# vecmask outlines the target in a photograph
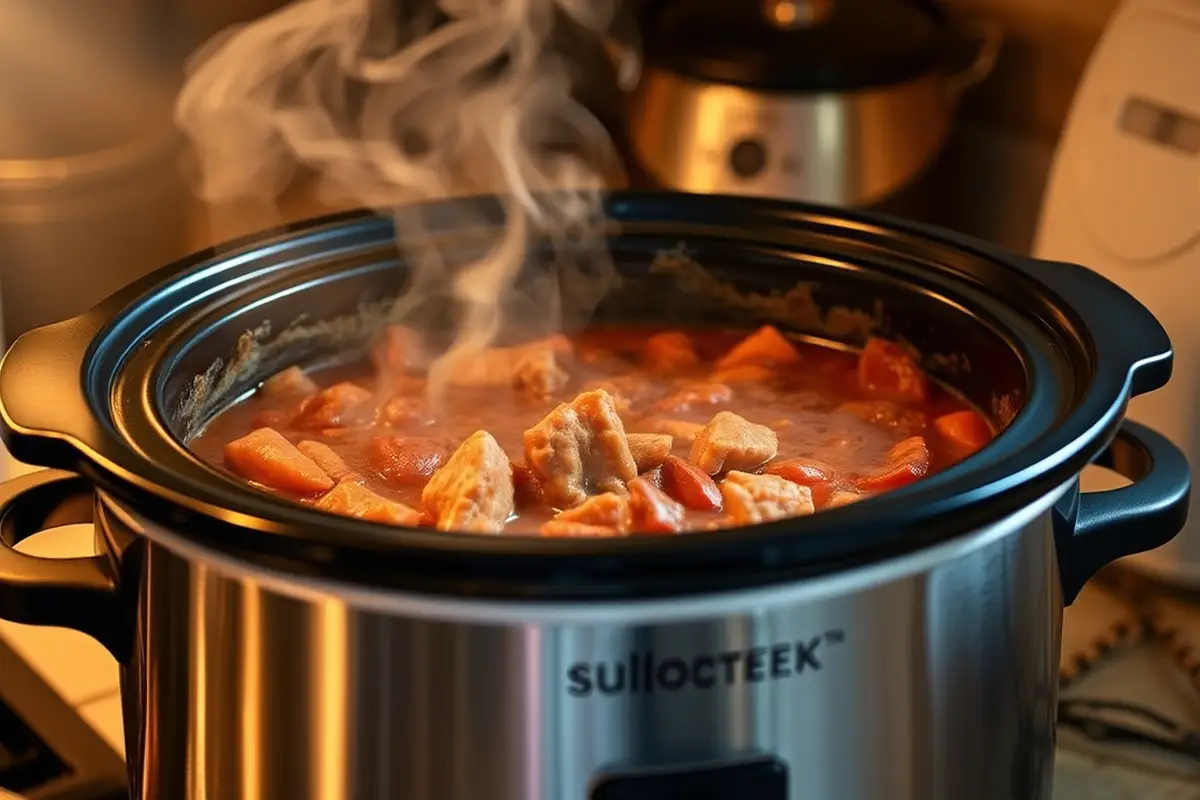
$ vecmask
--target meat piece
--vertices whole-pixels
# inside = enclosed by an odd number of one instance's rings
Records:
[[[704,511],[719,511],[723,505],[720,491],[714,480],[705,472],[680,458],[672,455],[665,459],[660,472],[660,485],[664,492],[690,509]]]
[[[401,503],[387,499],[352,481],[346,481],[339,484],[316,502],[314,507],[328,512],[386,524],[405,526],[416,526],[422,523],[423,514]]]
[[[556,360],[570,355],[573,348],[569,340],[562,336],[555,336],[515,346],[490,348],[460,357],[455,363],[448,382],[453,386],[468,388],[509,387],[515,383],[519,365],[543,352],[549,352]]]
[[[340,427],[354,427],[371,423],[374,418],[373,394],[368,390],[349,382],[342,382],[329,387],[310,397],[301,404],[299,411],[292,423],[296,428],[315,430]]]
[[[436,419],[425,397],[409,396],[395,396],[388,400],[381,409],[380,420],[386,425],[398,427],[427,427],[435,424]]]
[[[274,489],[301,494],[313,494],[333,488],[334,482],[321,468],[276,430],[269,428],[260,428],[224,446],[225,463],[241,477]]]
[[[752,423],[732,412],[724,411],[717,414],[699,434],[693,444],[689,460],[696,466],[712,476],[730,470],[746,471],[755,469],[775,457],[778,447],[777,435],[769,427]]]
[[[790,517],[812,514],[815,509],[810,489],[774,475],[758,475],[736,471],[728,473],[721,487],[725,512],[734,525],[750,525]]]
[[[368,459],[373,470],[388,484],[399,487],[419,485],[423,484],[446,462],[447,450],[442,443],[434,439],[385,435],[376,437],[371,442]]]
[[[685,507],[643,478],[637,478],[629,483],[629,506],[632,530],[636,532],[653,533],[671,533],[680,531],[683,527],[686,511]]]
[[[870,338],[865,346],[858,363],[858,380],[860,388],[871,395],[906,403],[922,403],[928,399],[928,379],[912,354],[900,345],[878,338]]]
[[[563,522],[576,523],[609,528],[618,531],[627,531],[630,527],[630,501],[627,495],[610,492],[592,496],[579,505],[563,511],[556,515],[555,519]]]
[[[669,435],[675,440],[685,443],[692,443],[705,427],[701,424],[682,420],[658,418],[652,418],[643,422],[642,426],[654,432]]]
[[[639,475],[661,465],[670,454],[673,446],[673,438],[666,434],[640,433],[631,433],[626,436]]]
[[[485,431],[478,431],[470,436],[432,477],[422,491],[422,502],[438,530],[484,533],[499,533],[514,510],[514,489],[509,459],[495,439]]]
[[[284,401],[297,402],[318,392],[320,387],[297,366],[291,366],[267,379],[260,388],[259,393],[268,399],[274,401]]]
[[[570,378],[568,373],[559,366],[555,352],[550,349],[538,349],[524,355],[515,363],[513,374],[513,387],[536,399],[544,399],[554,394],[566,386]]]
[[[839,472],[828,464],[813,459],[795,458],[768,464],[764,471],[768,474],[777,475],[797,484],[808,487],[811,491],[814,504],[819,508],[824,506],[842,483],[843,479]]]
[[[538,531],[544,536],[555,538],[604,538],[625,535],[625,533],[614,528],[553,519],[543,524]]]
[[[895,489],[914,482],[927,474],[930,464],[930,455],[923,437],[916,436],[905,439],[895,445],[888,451],[884,465],[868,473],[854,477],[853,482],[860,490],[877,492]]]
[[[682,413],[698,406],[712,406],[727,402],[732,398],[732,390],[729,386],[717,383],[705,383],[687,385],[679,391],[661,400],[654,405],[656,410],[667,413]]]
[[[800,353],[792,343],[775,327],[767,325],[745,338],[717,361],[716,366],[720,371],[747,365],[774,366],[793,364],[801,360]]]
[[[608,393],[598,390],[581,393],[571,403],[560,405],[523,435],[526,463],[539,479],[546,504],[559,508],[570,508],[583,502],[589,495],[607,492],[626,493],[625,484],[637,476],[637,469],[626,436],[623,424]]]
[[[335,482],[355,478],[353,471],[346,463],[334,450],[324,443],[310,440],[299,442],[297,449],[311,460]]]
[[[893,429],[902,434],[914,434],[925,430],[928,424],[928,419],[924,412],[916,409],[906,408],[887,400],[869,400],[867,401],[853,401],[844,403],[838,407],[839,411],[852,414],[869,423]]]
[[[993,434],[991,426],[983,415],[973,410],[964,410],[947,414],[936,418],[933,423],[934,430],[946,440],[960,450],[962,457],[975,452],[991,442]]]
[[[664,374],[681,371],[696,366],[699,360],[690,337],[681,332],[671,331],[653,335],[647,339],[643,348],[643,362],[653,371]]]
[[[401,375],[422,369],[428,365],[428,359],[420,335],[412,329],[403,325],[390,325],[383,330],[374,350],[374,357],[378,369],[396,375]]]
[[[774,380],[777,376],[774,370],[764,366],[755,364],[747,364],[714,372],[710,377],[711,381],[723,384],[754,383],[768,383]]]

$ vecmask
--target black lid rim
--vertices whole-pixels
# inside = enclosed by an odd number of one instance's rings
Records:
[[[1007,431],[981,455],[913,485],[849,507],[797,520],[688,536],[575,541],[451,534],[422,530],[398,530],[356,520],[336,518],[241,487],[219,486],[209,476],[185,480],[134,454],[105,426],[79,419],[79,406],[68,410],[57,430],[23,425],[16,419],[27,411],[7,401],[22,365],[0,367],[0,417],[14,455],[27,462],[78,470],[138,515],[242,558],[300,574],[443,593],[502,597],[577,598],[664,594],[765,584],[892,557],[949,539],[1009,515],[1068,482],[1103,449],[1117,428],[1136,372],[1142,370],[1141,392],[1156,388],[1169,376],[1170,350],[1149,334],[1129,352],[1100,353],[1086,393],[1063,416],[1061,392],[1037,365],[1027,405]],[[784,202],[666,193],[616,193],[609,201],[610,212],[623,224],[649,219],[660,225],[734,216],[765,226],[839,224],[867,230],[884,240],[957,248],[1028,276],[1031,263],[960,236],[862,214]],[[59,350],[68,329],[91,342],[79,356],[87,380],[107,348],[117,347],[132,308],[159,292],[158,301],[175,301],[188,290],[187,278],[249,254],[265,263],[284,260],[295,250],[329,247],[350,230],[388,225],[370,215],[353,212],[291,227],[302,235],[247,239],[224,250],[229,257],[201,253],[149,278],[83,316],[54,327]],[[1066,318],[1074,311],[1057,299]]]

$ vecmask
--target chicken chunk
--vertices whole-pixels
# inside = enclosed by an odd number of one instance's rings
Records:
[[[556,514],[555,520],[568,523],[576,523],[613,529],[620,532],[627,531],[630,526],[630,501],[627,495],[610,492],[592,496],[579,505]]]
[[[766,426],[753,423],[731,412],[719,412],[700,433],[693,444],[689,461],[712,476],[730,470],[752,470],[774,458],[779,447],[776,433]]]
[[[380,496],[360,484],[350,481],[343,481],[314,504],[316,508],[329,512],[392,525],[417,526],[423,518],[421,513],[403,504]]]
[[[527,466],[536,473],[546,502],[551,506],[564,509],[580,505],[589,495],[607,492],[626,493],[625,484],[637,476],[637,468],[627,440],[623,424],[617,413],[611,396],[601,390],[580,393],[570,404],[561,404],[524,434],[524,446]]]
[[[452,386],[467,388],[505,387],[514,385],[517,381],[518,372],[524,362],[536,363],[540,353],[549,353],[556,367],[561,359],[571,355],[573,347],[570,341],[561,335],[513,346],[490,348],[459,358],[449,376],[449,381]]]
[[[815,510],[810,489],[774,475],[758,475],[732,470],[721,485],[724,509],[732,523],[738,525],[750,525],[790,517],[812,514]]]
[[[485,431],[478,431],[468,438],[430,479],[422,493],[422,502],[438,529],[482,533],[499,533],[514,509],[514,487],[509,459],[495,439]]]
[[[313,494],[333,488],[334,480],[281,434],[272,428],[260,428],[225,445],[224,454],[227,465],[240,476],[270,488],[302,494]]]
[[[640,433],[630,433],[626,437],[639,474],[643,473],[661,465],[671,453],[673,445],[673,438],[666,434]]]
[[[794,364],[801,360],[800,353],[792,343],[775,327],[767,325],[742,340],[716,362],[719,371],[749,365],[772,366]]]
[[[514,387],[535,399],[543,399],[551,396],[566,386],[570,378],[568,373],[559,365],[555,351],[548,349],[538,349],[523,355],[514,365],[512,380]]]
[[[274,375],[263,382],[260,392],[263,396],[273,401],[299,401],[319,392],[319,386],[297,366],[291,366]]]
[[[356,478],[352,470],[346,463],[334,450],[324,443],[310,440],[299,442],[297,449],[311,460],[336,483],[346,479],[352,479]]]

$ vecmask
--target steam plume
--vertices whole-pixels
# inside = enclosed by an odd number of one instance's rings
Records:
[[[299,166],[318,173],[326,187],[385,212],[402,203],[504,189],[505,226],[484,257],[453,270],[420,225],[397,231],[413,269],[412,281],[397,310],[399,318],[433,297],[451,295],[464,309],[451,347],[431,368],[430,387],[440,388],[456,360],[491,344],[514,305],[533,303],[547,319],[544,332],[559,328],[560,295],[576,310],[588,314],[605,289],[609,268],[603,252],[601,194],[610,141],[600,123],[570,95],[569,59],[552,47],[554,26],[569,22],[615,48],[607,33],[614,16],[613,0],[441,0],[436,4],[411,0],[300,0],[255,22],[220,35],[194,56],[176,107],[176,121],[192,141],[198,159],[197,194],[212,203],[274,198]],[[513,284],[534,235],[547,237],[557,251],[558,277],[514,297]],[[622,83],[636,78],[637,62],[631,49],[618,46]]]

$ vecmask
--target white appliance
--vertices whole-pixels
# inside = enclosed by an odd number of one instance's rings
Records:
[[[1200,0],[1126,0],[1115,12],[1094,51],[1076,95],[1055,158],[1040,217],[1034,250],[1036,257],[1080,263],[1105,274],[1147,305],[1165,326],[1176,348],[1175,375],[1166,389],[1135,400],[1130,407],[1132,418],[1148,421],[1187,451],[1194,468],[1200,467],[1200,25]],[[1194,500],[1188,528],[1167,546],[1132,559],[1132,565],[1174,583],[1200,588],[1200,508]]]

